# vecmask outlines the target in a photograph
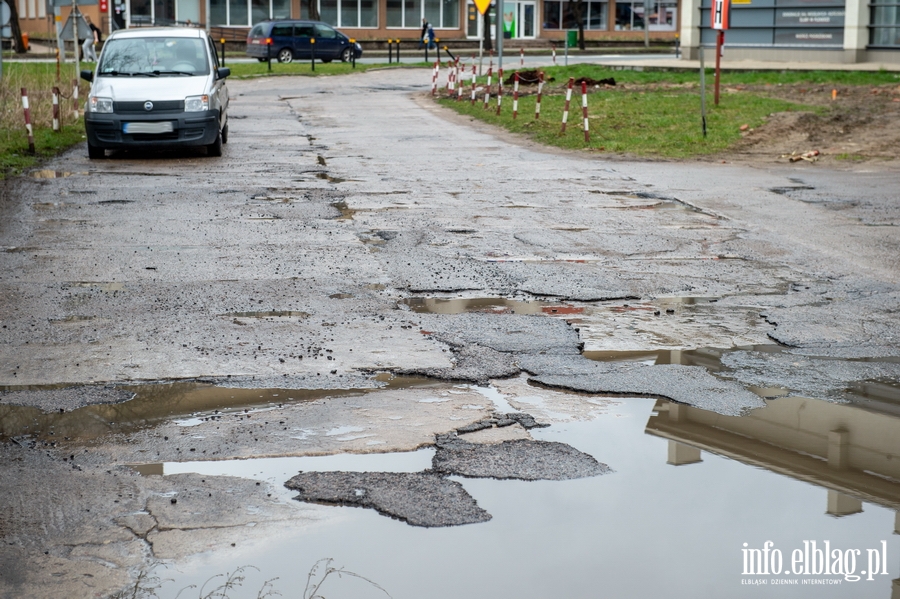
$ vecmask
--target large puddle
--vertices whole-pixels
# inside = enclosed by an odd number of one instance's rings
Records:
[[[900,418],[851,405],[801,398],[778,399],[744,417],[727,417],[666,401],[647,399],[597,401],[588,420],[572,417],[563,403],[536,389],[533,396],[508,398],[514,406],[538,414],[554,414],[552,427],[530,431],[535,438],[566,443],[611,466],[613,473],[577,480],[532,482],[454,477],[493,518],[488,522],[448,528],[417,528],[357,507],[323,507],[328,517],[311,525],[289,529],[279,537],[253,540],[251,532],[242,548],[210,552],[175,565],[162,565],[153,573],[166,581],[158,592],[160,599],[172,599],[185,587],[249,565],[241,596],[253,597],[267,579],[284,595],[299,594],[314,563],[324,558],[381,586],[395,598],[599,597],[867,597],[888,599],[900,584],[900,543],[894,532],[900,523]],[[287,503],[301,507],[281,485],[299,471],[417,472],[429,467],[432,451],[402,454],[155,464],[156,474],[195,472],[207,475],[235,475],[272,483]],[[330,599],[386,596],[360,578],[334,576],[321,590]],[[817,557],[825,545],[835,556],[827,575]],[[769,571],[746,560],[760,556],[769,541]]]

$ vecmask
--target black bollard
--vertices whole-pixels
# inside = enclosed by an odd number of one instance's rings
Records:
[[[271,66],[271,40],[270,38],[267,42],[267,58],[268,70],[270,73],[272,69]]]
[[[221,65],[223,68],[225,65],[225,44],[226,42],[225,38],[221,38],[220,40],[222,48]]]
[[[315,38],[310,38],[311,60],[311,69],[314,73],[315,69]]]

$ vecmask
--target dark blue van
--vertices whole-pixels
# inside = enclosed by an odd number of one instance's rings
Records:
[[[325,23],[314,21],[286,20],[260,22],[253,27],[248,35],[246,53],[262,62],[270,58],[283,63],[288,63],[296,59],[312,59],[314,50],[315,58],[327,63],[337,59],[346,62],[354,58],[361,58],[363,48],[357,43],[351,43],[347,36]]]

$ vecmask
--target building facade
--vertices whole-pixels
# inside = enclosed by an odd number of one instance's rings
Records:
[[[674,39],[679,29],[679,0],[611,0],[504,0],[502,9],[504,38],[512,40],[565,40],[567,30],[577,29],[576,14],[581,11],[587,40],[644,40],[645,23],[652,39]],[[393,39],[418,40],[424,17],[432,24],[438,37],[445,40],[481,39],[484,24],[472,0],[315,0],[320,19],[339,28],[348,35],[361,41]],[[112,29],[154,25],[190,24],[232,29],[236,36],[245,34],[251,26],[265,19],[309,18],[309,0],[107,0],[108,4],[82,5],[79,0],[79,9],[108,31]],[[22,30],[51,38],[54,34],[54,15],[46,0],[11,0],[18,2]],[[65,6],[61,8],[63,22],[67,18],[70,8]],[[496,15],[496,1],[490,9],[492,23]]]
[[[761,60],[795,62],[859,63],[866,62],[900,64],[900,0],[730,0],[729,27],[724,36],[724,56],[731,60]],[[711,28],[711,0],[684,0],[681,27],[681,37],[685,58],[697,59],[701,48],[706,48],[708,60],[714,60],[716,31]]]

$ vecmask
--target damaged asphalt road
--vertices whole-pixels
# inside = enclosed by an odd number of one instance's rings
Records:
[[[549,390],[586,419],[599,395],[661,397],[725,415],[739,415],[766,405],[750,387],[781,385],[796,393],[844,401],[844,390],[874,379],[896,384],[900,303],[900,206],[890,200],[897,181],[872,165],[832,176],[806,164],[760,169],[718,164],[634,163],[544,150],[497,132],[479,130],[416,95],[431,83],[422,71],[404,70],[315,79],[279,78],[232,82],[231,137],[221,160],[195,153],[123,154],[92,162],[81,147],[46,165],[47,172],[6,182],[0,197],[0,457],[11,466],[0,471],[0,597],[102,596],[122,588],[153,559],[179,559],[209,549],[223,551],[332,517],[322,506],[278,500],[282,489],[233,477],[139,476],[134,468],[194,460],[408,451],[437,446],[434,472],[495,478],[563,476],[574,459],[573,475],[601,474],[604,456],[579,456],[536,444],[523,420],[508,425],[483,388],[503,378]],[[721,374],[701,365],[626,359],[631,353],[763,346],[782,343],[781,353],[732,353],[721,359],[730,370]],[[508,307],[451,311],[411,309],[417,299],[515,299],[537,309],[527,314]],[[350,502],[363,483],[350,471],[341,485],[315,474],[327,491],[313,495],[317,501]],[[373,506],[398,517],[427,523],[440,509],[410,516],[372,482]],[[876,188],[873,201],[823,205],[812,200],[862,192]],[[438,494],[443,475],[410,476],[422,497]],[[469,425],[463,452],[435,440]],[[827,385],[817,374],[834,362],[841,361]],[[486,518],[470,503],[459,518]],[[552,426],[552,408],[535,419]],[[337,98],[352,94],[354,111]]]

